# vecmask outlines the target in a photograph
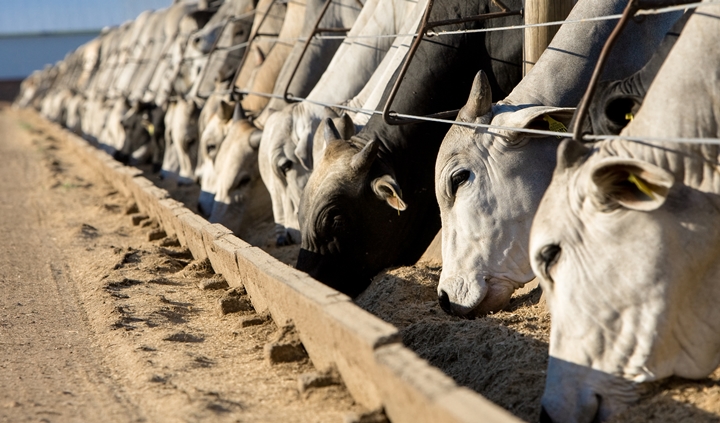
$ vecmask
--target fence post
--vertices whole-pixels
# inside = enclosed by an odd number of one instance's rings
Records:
[[[568,15],[574,4],[574,0],[526,0],[524,10],[525,24],[539,23],[564,20]],[[537,61],[540,56],[547,47],[555,34],[558,30],[560,26],[545,26],[541,27],[524,28],[524,45],[523,76],[527,74]]]

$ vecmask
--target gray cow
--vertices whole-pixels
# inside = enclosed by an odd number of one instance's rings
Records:
[[[441,213],[443,266],[438,291],[441,307],[448,312],[469,317],[499,310],[507,304],[513,291],[534,278],[528,255],[528,240],[532,219],[542,196],[551,179],[559,139],[506,130],[475,129],[454,125],[447,134],[439,150],[435,170],[435,190]],[[587,85],[602,45],[615,25],[615,20],[563,25],[536,65],[506,99],[493,105],[489,86],[483,77],[476,78],[468,102],[457,117],[460,122],[489,124],[507,127],[547,129],[559,123],[567,126],[578,103]],[[676,13],[648,17],[640,24],[631,22],[608,61],[612,64],[604,75],[606,79],[622,79],[639,70],[646,62],[680,14]],[[608,15],[621,12],[627,2],[623,0],[580,1],[569,15],[568,20]]]
[[[559,147],[557,168],[533,222],[530,245],[533,269],[540,277],[552,316],[549,363],[543,404],[545,420],[561,422],[603,421],[637,398],[637,383],[657,380],[674,375],[693,379],[708,376],[720,363],[720,228],[720,146],[715,145],[614,139],[595,144],[592,149],[568,140]],[[679,138],[720,138],[720,49],[720,5],[700,7],[691,17],[651,86],[637,115],[620,135],[648,140],[654,137]]]

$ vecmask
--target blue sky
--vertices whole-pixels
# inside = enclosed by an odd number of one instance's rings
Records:
[[[163,8],[172,4],[173,0],[0,0],[0,34],[34,33],[39,32],[96,30],[106,26],[116,25],[128,20],[134,19],[142,10]]]

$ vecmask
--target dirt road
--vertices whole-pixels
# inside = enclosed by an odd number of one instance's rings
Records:
[[[278,330],[271,321],[249,310],[227,314],[220,312],[219,300],[228,294],[223,289],[211,290],[199,288],[218,279],[204,263],[196,262],[174,239],[162,238],[150,241],[149,234],[160,229],[155,222],[136,216],[133,225],[128,200],[89,172],[33,114],[0,107],[0,275],[0,421],[90,422],[95,421],[130,422],[216,421],[221,422],[339,422],[346,416],[363,412],[341,385],[299,390],[298,377],[315,371],[307,358],[291,363],[271,363],[265,356],[266,345],[273,342]]]

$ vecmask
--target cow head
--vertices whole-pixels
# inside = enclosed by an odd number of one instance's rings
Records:
[[[513,291],[534,278],[527,253],[529,234],[532,218],[543,193],[551,179],[558,139],[506,130],[475,129],[454,125],[447,134],[440,148],[436,162],[435,179],[436,197],[441,210],[443,267],[438,288],[439,301],[444,310],[454,314],[470,317],[501,309],[507,304]],[[549,122],[569,123],[573,109],[539,106],[492,104],[490,88],[486,77],[481,71],[475,78],[469,100],[459,113],[458,121],[520,128],[549,129]]]
[[[366,141],[352,136],[350,140],[341,140],[341,135],[331,120],[327,120],[321,143],[325,143],[322,159],[316,164],[303,193],[298,216],[302,237],[302,246],[296,267],[322,282],[351,296],[356,296],[368,286],[371,278],[379,269],[377,263],[385,263],[398,257],[400,252],[382,248],[378,245],[395,236],[403,236],[402,228],[407,226],[402,213],[408,206],[403,199],[402,191],[391,170],[385,168],[377,159],[381,142],[377,140]],[[351,232],[348,228],[363,228],[358,232]]]
[[[162,170],[165,177],[175,177],[180,184],[193,184],[195,175],[194,168],[197,160],[198,144],[198,120],[201,108],[194,101],[180,98],[169,108],[165,118],[166,134],[165,139],[166,149],[165,158],[170,160],[163,160]],[[170,148],[174,152],[168,152]]]
[[[595,144],[592,153],[579,143],[565,141],[558,150],[558,166],[533,222],[530,247],[533,268],[539,278],[551,312],[550,363],[545,393],[542,400],[545,413],[555,421],[592,421],[605,419],[632,401],[635,384],[675,375],[687,378],[701,378],[712,372],[720,361],[720,315],[716,306],[720,291],[716,282],[720,274],[717,262],[720,232],[717,225],[717,195],[691,188],[682,183],[683,178],[652,162],[628,156],[618,157],[614,151],[628,151],[608,143]],[[697,159],[692,165],[700,169],[708,165]],[[660,163],[673,163],[672,159],[664,156]],[[654,158],[652,152],[641,157]],[[676,163],[689,159],[683,156]]]
[[[324,142],[313,143],[314,137],[323,140],[323,135],[328,128],[319,116],[307,113],[307,108],[300,104],[294,104],[270,116],[266,124],[261,143],[259,160],[262,178],[269,190],[272,200],[274,217],[276,225],[276,241],[278,245],[286,245],[300,242],[300,231],[297,215],[301,196],[313,166],[313,155],[322,154],[319,150]],[[342,139],[349,139],[354,133],[354,126],[351,119],[346,114],[339,118],[331,109],[325,109],[323,114],[334,117],[333,122]]]
[[[115,153],[115,158],[124,163],[129,163],[133,153],[144,146],[149,146],[151,141],[151,134],[155,135],[155,127],[152,121],[152,112],[154,105],[150,103],[135,102],[122,118],[121,123],[125,133],[124,142],[120,149]]]
[[[240,237],[247,239],[249,231],[256,230],[258,222],[268,219],[270,215],[270,201],[268,193],[260,177],[258,165],[258,149],[262,133],[246,119],[234,119],[230,124],[227,135],[221,144],[214,162],[215,181],[213,187],[209,188],[214,190],[214,198],[210,215],[209,221],[213,223],[221,223]]]
[[[215,193],[215,160],[221,145],[226,136],[231,125],[231,120],[234,114],[234,108],[238,108],[238,119],[244,119],[239,101],[234,104],[221,100],[217,105],[214,113],[210,116],[206,125],[201,134],[196,171],[196,179],[200,181],[201,191],[198,203],[198,208],[201,213],[207,217],[212,211]],[[207,103],[203,113],[209,107]]]
[[[192,47],[203,54],[208,54],[212,48],[217,38],[219,37],[224,26],[224,22],[220,21],[208,26],[206,26],[193,34],[190,39]]]

